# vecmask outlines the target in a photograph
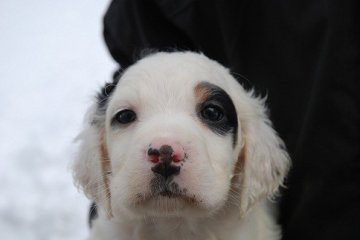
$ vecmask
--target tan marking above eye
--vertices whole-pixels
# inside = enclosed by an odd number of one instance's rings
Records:
[[[194,88],[194,92],[197,103],[202,103],[208,98],[210,94],[209,89],[205,84],[201,83],[200,83]]]

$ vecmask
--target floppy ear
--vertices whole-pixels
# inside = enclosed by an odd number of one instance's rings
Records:
[[[246,112],[240,117],[241,129],[241,138],[243,142],[243,147],[242,151],[239,155],[243,164],[243,173],[240,212],[244,214],[258,201],[266,197],[271,198],[275,196],[287,173],[290,165],[290,160],[285,148],[284,142],[279,137],[272,127],[272,125],[267,115],[264,100],[254,97],[251,91],[248,100],[250,104]]]
[[[100,209],[104,209],[108,217],[111,217],[110,196],[109,182],[107,176],[110,171],[110,164],[107,153],[105,140],[104,139],[104,127],[100,123],[101,121],[97,115],[96,105],[94,105],[89,110],[86,117],[85,127],[76,140],[81,142],[80,143],[79,151],[72,167],[73,171],[73,176],[76,186],[82,190],[89,199],[96,202]]]

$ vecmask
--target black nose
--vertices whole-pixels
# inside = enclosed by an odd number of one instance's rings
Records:
[[[173,149],[170,147],[172,146],[164,145],[158,150],[153,148],[151,152],[149,149],[148,155],[157,155],[158,157],[159,163],[158,163],[150,169],[155,173],[159,174],[165,178],[167,178],[174,175],[178,175],[180,171],[180,166],[175,166],[173,163],[171,154],[172,156]]]

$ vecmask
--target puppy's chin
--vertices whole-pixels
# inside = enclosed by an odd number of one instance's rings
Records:
[[[136,217],[181,217],[192,218],[207,217],[214,213],[219,208],[218,206],[210,207],[205,204],[204,205],[204,201],[199,199],[195,196],[189,196],[180,194],[176,194],[169,192],[165,192],[154,195],[151,195],[146,197],[142,196],[137,196],[137,200],[135,204],[128,205],[127,211],[131,216]]]

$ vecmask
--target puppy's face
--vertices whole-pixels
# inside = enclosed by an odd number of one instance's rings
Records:
[[[270,127],[261,102],[247,94],[225,68],[201,55],[192,53],[158,53],[142,60],[126,70],[115,88],[101,109],[96,109],[93,118],[98,120],[90,127],[93,133],[92,144],[83,141],[82,151],[91,151],[95,147],[97,152],[87,166],[91,168],[87,175],[79,168],[85,163],[78,160],[75,167],[75,176],[88,194],[101,206],[115,216],[125,214],[132,216],[207,216],[230,204],[246,209],[263,196],[274,194],[281,182],[287,169],[288,160],[281,141]],[[80,153],[81,160],[84,153]]]
[[[124,73],[110,101],[106,114],[106,139],[112,172],[110,184],[113,211],[129,210],[133,212],[144,212],[152,214],[186,214],[186,210],[211,211],[217,209],[225,203],[230,185],[241,142],[238,138],[238,123],[236,109],[230,96],[220,87],[216,84],[211,73],[211,69],[199,65],[196,61],[182,65],[175,59],[169,60],[163,56],[152,57],[143,60]]]

